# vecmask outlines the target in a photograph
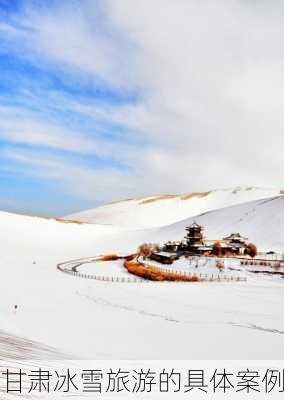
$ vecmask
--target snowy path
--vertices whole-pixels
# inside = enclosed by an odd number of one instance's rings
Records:
[[[78,259],[64,262],[57,265],[57,269],[60,271],[76,277],[112,282],[135,283],[141,282],[148,283],[154,282],[146,279],[134,276],[132,272],[130,274],[124,266],[124,259],[110,260],[105,260],[103,255]],[[167,266],[159,263],[153,260],[149,260],[145,263],[139,261],[139,264],[156,268],[162,272],[173,274],[188,276],[194,276],[203,281],[207,281],[211,282],[215,281],[219,282],[246,281],[245,268],[239,269],[233,268],[239,260],[233,259],[226,259],[226,264],[234,266],[229,269],[227,268],[225,273],[218,270],[215,265],[216,259],[205,257],[198,257],[198,259],[194,258],[190,261],[184,258],[179,259],[173,264]],[[239,271],[244,271],[241,275]],[[177,281],[182,282],[177,279]]]
[[[144,279],[140,279],[127,272],[123,265],[123,259],[105,261],[102,256],[96,256],[83,259],[73,260],[64,262],[57,265],[57,269],[65,273],[72,275],[76,277],[80,277],[86,279],[92,279],[100,281],[115,282],[130,283],[134,283],[141,282],[148,283]]]

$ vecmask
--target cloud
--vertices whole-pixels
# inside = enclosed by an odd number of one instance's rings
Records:
[[[148,122],[147,130],[159,147],[162,157],[158,158],[156,153],[150,156],[160,179],[168,181],[169,187],[180,187],[183,180],[185,186],[212,186],[220,184],[242,183],[280,184],[283,178],[279,172],[281,167],[281,156],[278,149],[284,145],[282,132],[284,120],[281,108],[284,98],[283,62],[284,58],[283,41],[284,30],[280,10],[272,7],[267,3],[244,2],[240,1],[224,2],[167,1],[145,2],[139,6],[128,0],[120,2],[108,1],[109,12],[114,22],[123,29],[140,50],[136,74],[147,90]]]
[[[15,14],[9,23],[1,23],[0,28],[0,34],[6,43],[13,44],[14,48],[10,49],[41,67],[46,63],[45,67],[52,68],[56,63],[56,68],[67,75],[66,79],[74,79],[77,83],[80,79],[91,86],[95,81],[97,85],[114,87],[118,90],[122,85],[123,91],[131,75],[131,70],[127,69],[126,53],[132,45],[114,26],[108,27],[107,16],[104,12],[103,2],[99,0],[95,4],[91,1],[84,0],[80,2],[75,0],[65,1],[60,2],[51,2],[49,6],[42,5],[38,8],[35,3],[28,1],[20,14]]]
[[[95,120],[92,126],[93,131],[89,133],[87,129],[82,129],[77,131],[57,121],[53,121],[46,114],[42,115],[19,106],[0,106],[0,139],[19,145],[25,145],[64,151],[88,156],[92,155],[102,159],[106,158],[123,161],[121,154],[131,152],[131,145],[126,143],[115,143],[102,135],[101,128],[96,125]]]
[[[94,169],[87,166],[82,163],[74,163],[67,158],[57,157],[53,154],[40,151],[17,149],[6,149],[0,152],[2,160],[12,161],[12,165],[5,169],[10,173],[25,177],[30,176],[35,179],[51,181],[58,187],[62,189],[66,192],[80,198],[92,201],[97,204],[97,202],[110,201],[118,197],[123,198],[126,193],[138,193],[135,189],[133,191],[133,175],[126,171],[120,171],[112,167],[105,168],[101,167]]]
[[[87,154],[91,153],[119,161],[121,165],[115,167],[111,164],[106,168],[81,165],[73,168],[66,154],[55,162],[52,156],[33,165],[41,175],[59,181],[50,171],[61,171],[61,187],[75,188],[84,196],[105,201],[119,197],[132,197],[133,192],[140,195],[158,192],[183,192],[215,188],[221,186],[246,185],[274,186],[282,184],[282,156],[284,120],[282,109],[284,98],[284,79],[283,74],[284,46],[283,6],[272,7],[271,3],[236,0],[230,1],[213,1],[163,0],[136,2],[129,0],[109,0],[96,2],[85,0],[59,2],[48,9],[27,7],[20,19],[25,21],[24,28],[19,22],[19,16],[15,16],[13,26],[0,25],[0,34],[6,38],[7,45],[13,43],[9,50],[50,74],[54,73],[70,88],[81,88],[73,93],[58,87],[33,89],[34,99],[26,92],[22,98],[31,101],[30,108],[34,108],[36,103],[40,104],[41,112],[22,115],[20,111],[14,113],[7,108],[0,113],[3,126],[2,133],[10,141]],[[109,91],[112,95],[99,98],[103,91]],[[55,121],[49,118],[56,113]],[[20,160],[27,168],[28,162]]]
[[[57,126],[45,120],[41,120],[37,115],[18,107],[6,107],[0,106],[0,137],[11,142],[22,144],[55,148],[57,149],[77,152],[81,153],[98,152],[97,146],[95,142],[83,137],[75,132],[68,131],[63,127]]]

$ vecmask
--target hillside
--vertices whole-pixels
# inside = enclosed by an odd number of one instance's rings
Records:
[[[197,216],[157,229],[154,236],[159,237],[160,241],[167,240],[181,239],[185,227],[195,221],[205,226],[205,234],[208,239],[213,240],[224,237],[233,232],[238,232],[249,238],[249,240],[257,244],[260,249],[267,250],[271,249],[284,252],[284,197],[283,195],[245,203],[207,212]]]
[[[280,194],[280,190],[274,188],[270,189],[251,187],[238,187],[230,189],[216,190],[210,192],[192,193],[180,195],[168,195],[148,197],[137,199],[132,199],[109,204],[92,209],[67,216],[66,219],[78,220],[84,222],[115,225],[138,229],[143,228],[164,226],[199,214],[205,212],[230,206],[246,202],[275,196]]]
[[[169,239],[181,239],[184,234],[184,227],[195,219],[206,227],[206,233],[209,238],[219,237],[234,231],[239,231],[262,248],[284,249],[284,196],[276,196],[263,200],[258,200],[209,212],[163,227],[133,231],[118,227],[92,224],[65,223],[56,220],[32,217],[0,212],[0,240],[1,244],[0,259],[1,274],[0,287],[0,319],[2,329],[16,337],[29,339],[51,347],[62,353],[82,358],[125,359],[218,359],[251,359],[264,358],[283,359],[281,332],[284,332],[283,316],[283,278],[276,281],[264,276],[250,276],[246,283],[155,284],[115,283],[75,278],[62,273],[56,269],[57,263],[72,259],[116,252],[126,254],[135,251],[138,245],[143,241],[162,242]],[[116,273],[116,265],[107,263],[94,266],[101,274],[110,276]],[[229,337],[239,337],[232,347]],[[169,346],[173,338],[178,338],[174,346]],[[221,348],[214,346],[217,341],[223,342]],[[14,314],[13,307],[18,304],[18,312]],[[188,346],[189,342],[203,345]],[[121,267],[117,271],[121,275]],[[272,344],[266,347],[268,341]]]

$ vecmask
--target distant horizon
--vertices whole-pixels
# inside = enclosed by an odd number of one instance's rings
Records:
[[[88,208],[78,209],[74,209],[67,213],[63,214],[50,214],[30,212],[29,210],[19,209],[0,209],[0,211],[13,213],[21,215],[34,217],[53,218],[62,218],[67,217],[71,215],[91,210],[101,206],[110,205],[122,202],[139,200],[163,197],[167,196],[180,197],[188,195],[209,194],[214,192],[223,191],[244,191],[256,189],[259,190],[279,190],[279,195],[284,194],[284,190],[280,187],[263,187],[255,186],[249,185],[251,186],[235,186],[224,188],[219,188],[211,189],[207,191],[193,192],[186,191],[181,193],[154,193],[143,196],[134,197],[130,198],[120,198],[94,205]]]

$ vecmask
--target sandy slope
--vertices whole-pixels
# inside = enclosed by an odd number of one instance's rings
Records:
[[[125,284],[93,281],[70,277],[56,270],[56,264],[65,260],[116,251],[123,253],[133,251],[141,241],[160,241],[183,236],[183,229],[193,218],[165,227],[146,230],[129,231],[118,227],[87,224],[67,224],[51,220],[0,213],[0,265],[1,269],[0,290],[0,320],[2,329],[15,335],[43,343],[65,354],[72,354],[84,358],[149,358],[153,359],[224,358],[230,359],[263,358],[277,359],[284,358],[283,340],[284,328],[283,315],[284,311],[283,280],[274,281],[261,276],[249,277],[248,283],[217,284]],[[239,230],[264,247],[284,248],[284,197],[277,197],[235,206],[205,214],[195,218],[208,226],[208,235],[213,237]],[[102,266],[105,274],[114,274],[114,267]],[[20,305],[17,313],[12,312],[14,304]]]
[[[177,195],[155,196],[146,198],[129,200],[119,202],[105,205],[97,208],[70,215],[66,218],[92,223],[107,224],[137,228],[153,227],[164,226],[204,212],[246,202],[266,198],[273,196],[279,195],[280,189],[268,189],[252,187],[231,188],[233,189],[215,190],[210,192],[200,193],[194,193],[183,195]]]

